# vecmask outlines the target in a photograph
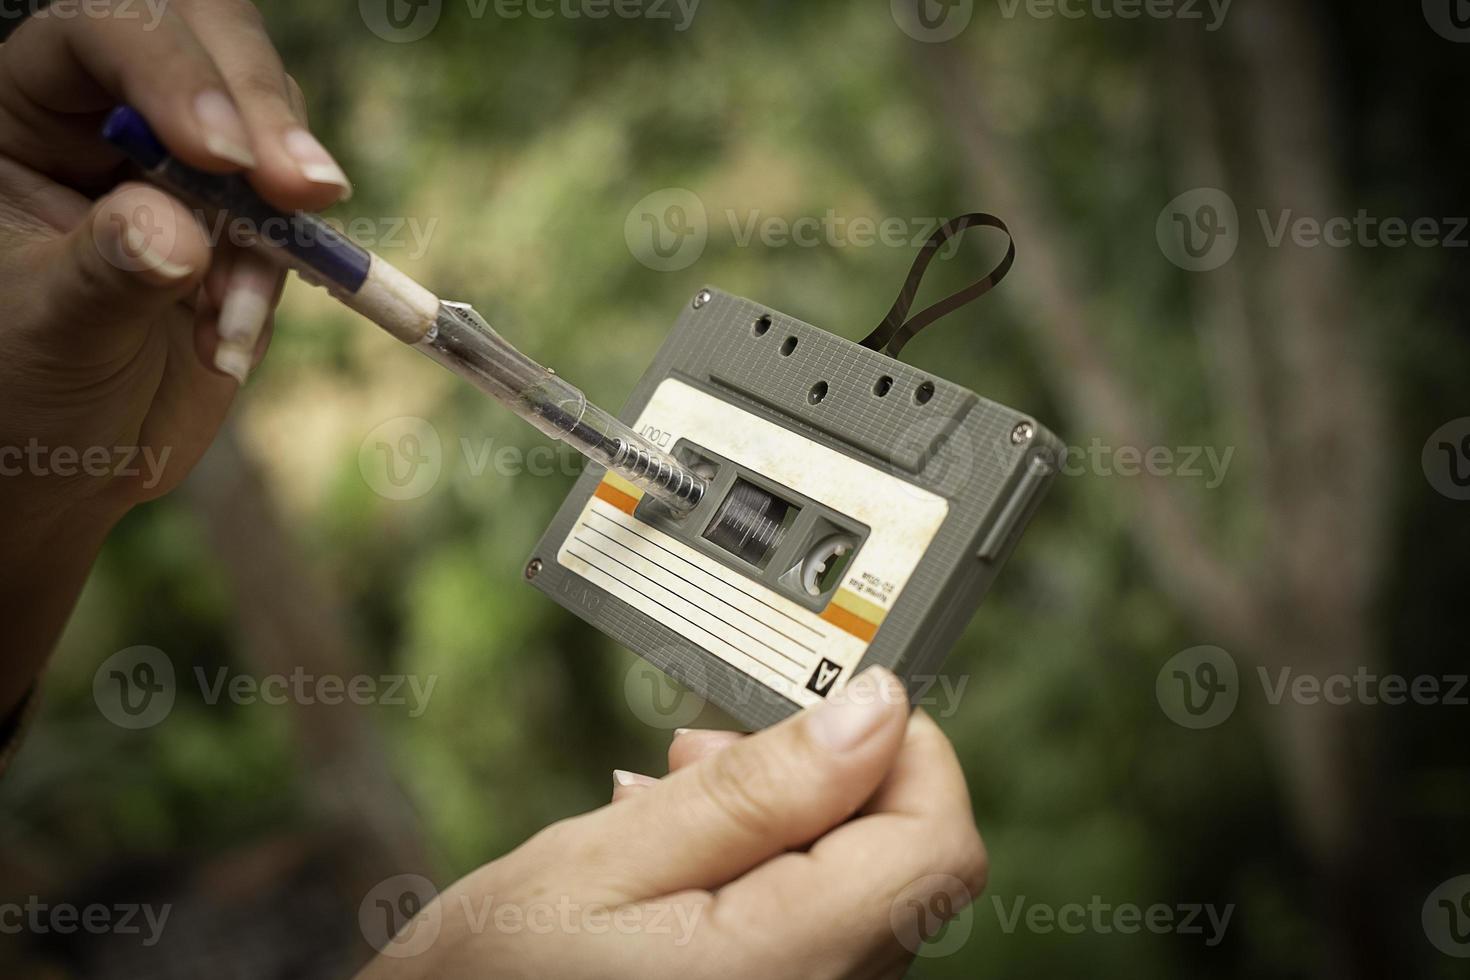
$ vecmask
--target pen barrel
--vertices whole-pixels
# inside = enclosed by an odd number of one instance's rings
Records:
[[[349,239],[319,215],[275,208],[259,196],[241,174],[211,174],[189,166],[172,157],[140,114],[128,107],[119,107],[109,115],[102,135],[145,171],[151,181],[199,212],[206,229],[228,241],[268,257],[271,261],[298,272],[309,283],[324,287],[344,303],[410,345],[417,342],[431,329],[438,311],[439,298],[390,263]]]

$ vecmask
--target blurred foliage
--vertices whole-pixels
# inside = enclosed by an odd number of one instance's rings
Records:
[[[705,3],[686,34],[664,22],[470,19],[465,4],[447,3],[439,29],[420,43],[389,45],[361,27],[353,4],[263,3],[286,62],[308,92],[315,127],[353,176],[358,193],[339,217],[406,218],[432,230],[427,252],[384,246],[383,252],[444,295],[474,302],[507,335],[611,406],[621,403],[688,297],[710,283],[857,340],[885,313],[915,249],[739,246],[725,214],[942,217],[987,206],[967,197],[952,135],[884,3]],[[919,961],[918,977],[1296,975],[1317,961],[1303,858],[1284,827],[1282,795],[1248,705],[1221,729],[1190,733],[1171,724],[1153,700],[1155,671],[1172,652],[1204,642],[1163,596],[1125,534],[1116,504],[1128,482],[1085,476],[1062,480],[949,661],[947,674],[967,680],[963,702],[940,719],[963,758],[994,865],[988,895],[973,907],[974,935],[956,955]],[[413,794],[444,882],[502,853],[548,822],[603,803],[612,766],[661,773],[667,735],[642,725],[627,708],[622,682],[634,659],[523,584],[520,567],[573,478],[472,474],[460,446],[535,447],[537,433],[297,282],[287,291],[270,358],[241,398],[239,424],[311,565],[345,598],[362,669],[437,676],[429,712],[377,707],[394,770]],[[217,850],[309,821],[292,732],[272,707],[209,708],[188,684],[166,725],[122,733],[91,704],[92,673],[111,652],[140,643],[165,649],[182,671],[238,663],[238,631],[222,571],[185,499],[168,499],[132,514],[108,544],[45,685],[45,715],[0,794],[4,845],[77,871],[134,853]],[[1153,216],[1170,196],[1159,69],[1162,29],[1146,23],[1007,22],[984,6],[965,41],[1010,81],[992,94],[1096,273],[1088,293],[1113,349],[1124,351],[1175,444],[1229,444],[1201,398],[1207,372],[1178,273],[1156,251]],[[1463,411],[1465,340],[1450,331],[1440,255],[1376,254],[1364,268],[1384,384],[1404,393],[1397,526],[1412,537],[1390,579],[1382,632],[1390,663],[1448,671],[1464,652],[1445,618],[1465,580],[1448,577],[1470,539],[1418,475],[1419,436]],[[1050,422],[1074,445],[1087,444],[1086,420],[1058,418],[1057,385],[1027,333],[1027,298],[1004,288],[916,340],[906,359]],[[1236,903],[1236,917],[1219,949],[1187,936],[1006,933],[989,895],[1003,902]],[[358,449],[372,428],[399,415],[430,419],[444,442],[445,475],[426,497],[399,503],[377,496],[358,472]],[[667,274],[640,266],[624,244],[624,218],[644,195],[667,186],[696,190],[710,214],[710,245],[692,268]],[[1449,823],[1467,814],[1463,777],[1436,739],[1443,717],[1390,718],[1392,745],[1422,762],[1400,778],[1425,843],[1449,847]],[[1350,180],[1354,199],[1428,208],[1383,174],[1398,163],[1383,138]],[[1249,528],[1256,483],[1243,469],[1203,502],[1224,528]],[[966,283],[995,248],[983,235],[930,274],[934,292]],[[1459,390],[1461,412],[1431,393]]]

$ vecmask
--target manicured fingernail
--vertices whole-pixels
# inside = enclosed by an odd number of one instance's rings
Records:
[[[245,285],[236,285],[238,277],[230,285],[223,300],[217,326],[218,333],[222,341],[246,350],[252,350],[270,314],[272,297],[255,288]]]
[[[249,350],[221,344],[216,350],[214,360],[216,369],[234,378],[240,385],[244,385],[249,375],[253,360],[253,353]]]
[[[621,787],[646,786],[654,785],[658,780],[645,775],[633,772],[615,769],[612,774],[615,789]]]
[[[349,200],[352,195],[352,186],[345,173],[335,160],[314,136],[304,129],[293,129],[284,135],[284,144],[288,152],[297,163],[303,175],[311,182],[335,186],[342,191],[341,201]]]
[[[210,90],[199,94],[195,100],[195,113],[203,132],[206,146],[216,156],[247,168],[254,168],[256,160],[249,147],[249,137],[243,120],[232,100],[222,91]]]
[[[883,668],[875,666],[863,672],[834,697],[810,711],[807,724],[813,740],[833,751],[847,751],[855,748],[880,728],[885,719],[891,715],[894,704],[906,699],[902,685],[892,673]]]
[[[194,271],[191,267],[170,261],[155,251],[151,246],[149,237],[135,227],[129,225],[125,232],[125,251],[129,259],[167,279],[180,280],[189,276]]]

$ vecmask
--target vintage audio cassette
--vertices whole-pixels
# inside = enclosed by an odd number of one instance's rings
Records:
[[[1029,415],[992,402],[954,383],[746,299],[705,288],[688,305],[623,410],[622,420],[709,483],[699,506],[680,516],[601,466],[584,472],[527,562],[526,576],[547,595],[754,730],[832,694],[869,664],[887,665],[915,691],[929,682],[1010,552],[1055,474],[1060,442]]]

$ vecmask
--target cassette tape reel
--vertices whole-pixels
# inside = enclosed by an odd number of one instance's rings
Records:
[[[709,490],[695,511],[679,518],[601,466],[584,471],[530,558],[526,571],[535,587],[754,730],[833,694],[869,665],[884,664],[914,689],[932,679],[1053,479],[1061,443],[1032,418],[902,362],[740,297],[703,289],[680,318],[622,412],[623,420],[709,481]]]

